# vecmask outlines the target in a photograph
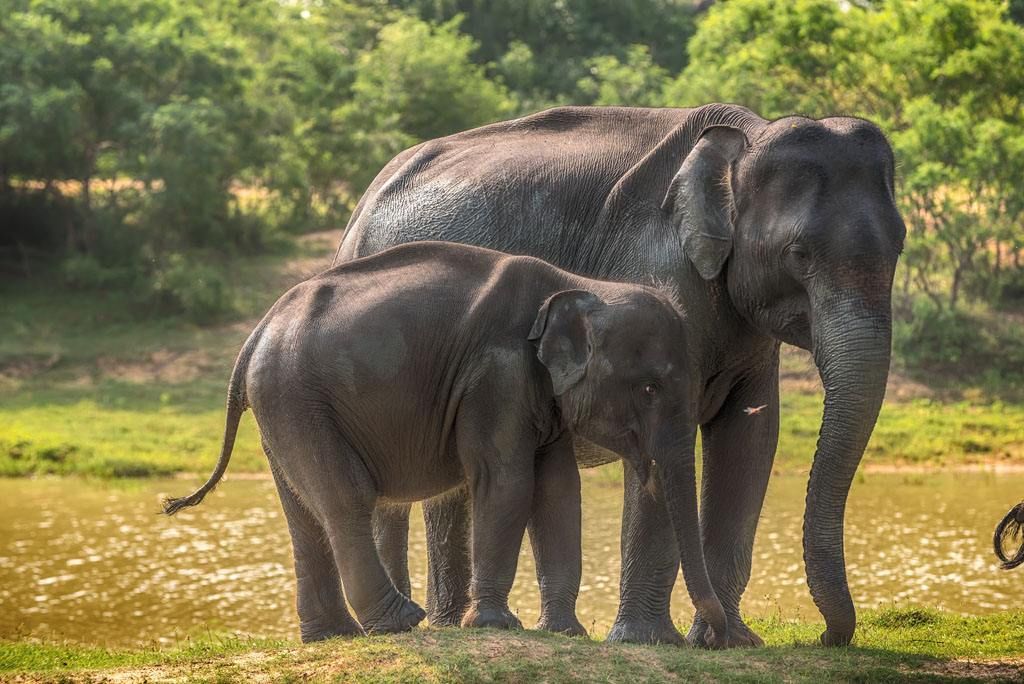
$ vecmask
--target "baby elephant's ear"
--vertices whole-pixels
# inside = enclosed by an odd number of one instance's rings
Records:
[[[529,341],[538,341],[538,357],[550,374],[554,395],[559,396],[582,379],[592,354],[592,335],[589,314],[603,306],[604,302],[592,293],[584,290],[567,290],[555,294],[548,298],[541,307],[528,337]]]

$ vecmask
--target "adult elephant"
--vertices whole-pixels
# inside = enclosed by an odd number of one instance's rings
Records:
[[[336,259],[342,261],[374,253],[401,242],[441,239],[531,255],[582,275],[672,287],[687,311],[691,348],[701,370],[700,422],[703,439],[702,536],[709,575],[728,616],[730,645],[759,645],[763,641],[739,619],[740,598],[750,577],[753,540],[777,445],[779,413],[778,366],[780,340],[813,352],[825,389],[825,408],[806,498],[804,553],[809,588],[827,626],[821,641],[830,646],[850,643],[857,621],[844,570],[843,525],[847,492],[875,423],[885,393],[891,346],[891,284],[906,230],[894,202],[894,163],[891,148],[877,126],[856,118],[766,120],[740,106],[713,104],[693,109],[563,107],[426,142],[397,155],[376,177],[356,208]],[[660,491],[647,488],[627,467],[622,532],[621,601],[609,640],[681,643],[669,613],[670,593],[679,569],[679,555]],[[430,548],[427,611],[434,624],[456,624],[468,598],[465,497],[451,496],[424,507]],[[409,587],[405,556],[409,510],[394,507],[378,515],[375,536],[398,587]],[[576,590],[547,579],[545,558],[537,557],[543,612],[540,627],[581,631],[568,624]],[[613,459],[584,445],[576,452],[583,466]],[[706,645],[707,624],[697,615],[686,639]]]

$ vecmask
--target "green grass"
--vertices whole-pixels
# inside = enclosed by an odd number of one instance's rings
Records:
[[[104,478],[165,475],[182,472],[207,473],[216,461],[223,429],[226,384],[236,354],[254,322],[289,285],[329,264],[339,236],[336,232],[305,238],[289,257],[267,256],[233,260],[223,267],[236,288],[236,318],[203,328],[179,317],[140,310],[129,294],[53,289],[46,280],[0,283],[0,449],[0,477],[40,474],[81,475]],[[887,400],[866,455],[866,463],[938,466],[997,461],[1024,463],[1024,402],[994,401],[983,391],[962,391],[955,400],[915,398]],[[806,470],[813,454],[821,413],[821,398],[811,380],[784,387],[778,469]],[[232,472],[261,472],[267,469],[253,421],[247,415],[243,422],[231,468]],[[783,357],[784,371],[807,379],[807,359],[791,352]]]
[[[889,400],[884,405],[865,454],[865,464],[908,464],[939,467],[964,464],[999,462],[1024,463],[1024,404],[1010,404],[999,401],[985,402],[954,401],[945,402],[934,399],[917,398],[903,401]],[[791,470],[809,467],[813,456],[822,412],[821,397],[816,394],[801,392],[783,392],[779,450],[776,462],[781,468]]]
[[[106,478],[208,471],[215,462],[223,432],[226,385],[235,357],[255,321],[291,284],[329,264],[339,233],[333,232],[302,240],[286,260],[277,255],[239,259],[224,265],[230,281],[236,283],[234,319],[203,327],[195,325],[183,317],[139,309],[130,294],[56,289],[46,279],[0,283],[0,395],[0,477],[39,474],[78,474]],[[248,416],[243,422],[232,465],[233,472],[258,472],[266,468],[254,423]]]
[[[79,677],[97,679],[116,674],[125,680],[245,681],[263,677],[274,681],[497,682],[565,682],[574,681],[653,682],[677,680],[705,680],[739,682],[782,681],[945,681],[992,677],[1006,681],[1024,677],[1024,612],[981,617],[964,617],[922,609],[895,609],[864,613],[853,647],[829,650],[815,644],[822,625],[758,619],[751,624],[766,638],[766,649],[712,652],[681,648],[616,645],[533,632],[502,633],[490,630],[417,630],[408,634],[332,641],[304,646],[288,642],[228,638],[189,642],[173,650],[115,650],[40,643],[0,643],[0,674],[17,675],[27,682]]]
[[[224,420],[224,388],[216,379],[208,378],[180,384],[152,383],[139,385],[105,380],[89,388],[55,387],[23,390],[0,397],[0,476],[21,476],[35,474],[86,475],[100,478],[166,475],[182,472],[203,473],[211,469],[219,452]],[[988,404],[946,403],[925,399],[886,403],[864,458],[867,464],[910,464],[936,467],[991,461],[1018,463],[1024,462],[1024,406],[997,402]],[[785,471],[803,470],[810,466],[820,421],[821,403],[817,395],[791,392],[783,396],[783,416],[777,467]],[[232,472],[263,472],[266,467],[254,422],[248,413],[243,419],[231,466]],[[230,371],[230,360],[219,375],[226,379]]]

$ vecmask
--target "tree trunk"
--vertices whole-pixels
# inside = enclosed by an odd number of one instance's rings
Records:
[[[950,293],[950,308],[955,309],[958,303],[960,286],[962,275],[962,267],[958,265],[954,270],[952,283]]]

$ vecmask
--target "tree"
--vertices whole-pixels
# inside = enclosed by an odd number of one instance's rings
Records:
[[[376,46],[359,57],[357,76],[352,86],[353,99],[334,112],[337,121],[349,131],[345,176],[357,186],[363,187],[391,157],[403,148],[422,140],[442,136],[504,118],[511,113],[513,105],[505,86],[487,77],[483,67],[472,62],[470,56],[477,45],[472,39],[459,33],[457,19],[437,27],[410,17],[404,17],[380,29]]]
[[[942,306],[958,307],[967,284],[977,293],[993,297],[1003,282],[1023,282],[1018,264],[1023,232],[1019,179],[1024,177],[1020,152],[1024,143],[1024,29],[1006,19],[1004,6],[982,0],[907,3],[896,0],[842,5],[831,0],[733,0],[712,6],[689,45],[690,62],[685,71],[665,89],[667,104],[690,105],[716,100],[739,102],[770,118],[796,113],[819,117],[838,113],[866,116],[882,126],[891,137],[902,178],[899,200],[910,229],[899,282],[907,289],[913,284]]]
[[[1020,154],[1024,141],[1024,29],[1008,21],[1001,6],[976,0],[953,0],[943,3],[885,3],[875,22],[880,35],[870,57],[874,63],[891,60],[890,77],[883,83],[890,96],[878,115],[890,129],[905,179],[902,203],[912,231],[904,266],[923,291],[953,307],[961,301],[965,282],[972,284],[976,294],[997,298],[1007,270],[1014,269],[1009,278],[1019,279],[1019,250],[1024,229],[1018,187],[1024,168]]]
[[[676,74],[686,63],[686,44],[694,30],[694,10],[692,0],[501,0],[391,0],[395,6],[410,10],[426,20],[442,23],[463,15],[462,30],[472,36],[479,44],[472,57],[478,64],[495,64],[494,71],[503,78],[522,100],[521,110],[538,107],[545,103],[587,103],[588,94],[576,91],[576,84],[590,73],[589,59],[604,56],[612,57],[621,62],[626,61],[632,45],[646,46],[654,64]],[[527,54],[533,68],[522,68]]]
[[[589,102],[598,105],[659,106],[662,102],[662,94],[668,75],[667,71],[653,62],[648,47],[641,45],[634,45],[629,49],[624,63],[612,54],[589,59],[586,63],[589,74],[578,82],[577,89]]]
[[[865,42],[860,26],[849,15],[862,12],[856,8],[844,13],[835,0],[797,0],[790,2],[775,0],[736,0],[715,4],[705,15],[688,47],[689,61],[686,69],[666,88],[665,101],[673,106],[692,106],[714,101],[741,103],[770,118],[798,112],[817,117],[848,108],[851,85],[859,76],[848,57],[864,48]]]

